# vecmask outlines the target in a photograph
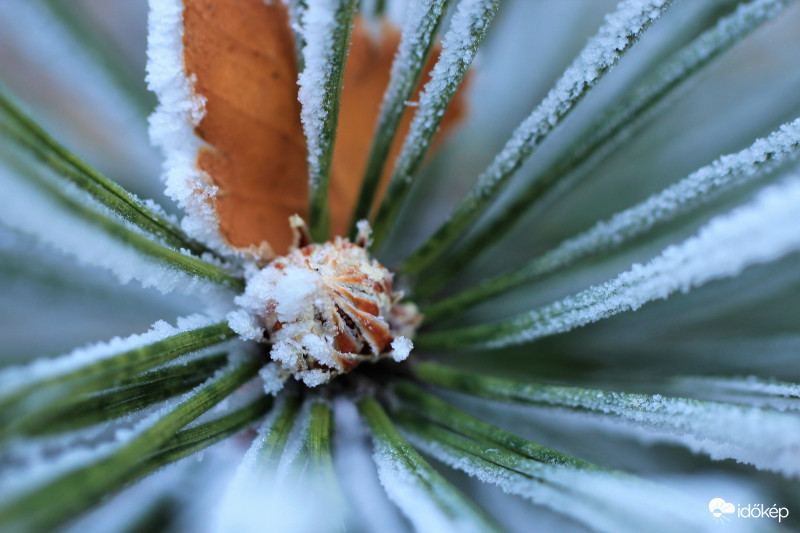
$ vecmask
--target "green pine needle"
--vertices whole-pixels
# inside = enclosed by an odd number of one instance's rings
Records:
[[[256,375],[264,361],[251,360],[244,363],[234,365],[218,378],[214,379],[137,433],[134,437],[100,460],[68,472],[40,488],[16,497],[0,509],[0,527],[6,530],[45,531],[53,528],[98,502],[109,491],[118,486],[120,479],[128,479],[136,469],[140,461],[169,441],[183,427],[214,406]]]
[[[450,0],[429,0],[420,20],[406,21],[414,25],[403,32],[400,50],[393,63],[389,85],[385,92],[373,139],[361,188],[350,226],[350,236],[355,239],[357,232],[356,224],[361,220],[369,218],[371,207],[393,142],[403,115],[421,76],[434,42],[442,18],[448,7]]]
[[[329,212],[328,199],[331,165],[339,115],[340,97],[345,66],[349,45],[353,18],[358,4],[357,0],[339,0],[334,14],[335,26],[331,42],[330,63],[325,70],[325,79],[323,83],[324,94],[322,107],[325,111],[318,145],[308,149],[317,152],[309,166],[310,201],[309,212],[309,227],[312,239],[318,242],[324,242],[329,237]]]

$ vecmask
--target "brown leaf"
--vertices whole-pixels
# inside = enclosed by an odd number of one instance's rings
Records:
[[[206,98],[206,114],[195,131],[207,145],[197,153],[197,165],[210,183],[217,186],[216,207],[222,236],[233,247],[267,254],[266,242],[278,254],[284,254],[293,240],[287,219],[294,212],[306,217],[308,198],[305,140],[300,121],[300,105],[297,99],[297,74],[293,36],[285,7],[278,1],[269,4],[261,0],[184,0],[184,63],[187,76],[194,81],[194,92]],[[387,22],[382,23],[378,39],[371,34],[364,23],[357,17],[345,70],[338,128],[332,164],[330,204],[332,234],[344,234],[357,197],[383,95],[389,80],[391,65],[401,34]],[[466,108],[461,88],[445,116],[438,138],[464,116]],[[413,115],[414,107],[406,111],[383,176],[387,178]],[[432,54],[425,71],[431,69],[439,53],[438,47]]]

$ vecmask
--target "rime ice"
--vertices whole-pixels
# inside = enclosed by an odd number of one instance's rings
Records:
[[[246,292],[236,299],[237,303],[256,317],[258,327],[236,327],[246,322],[239,312],[231,315],[230,323],[242,336],[272,342],[271,358],[283,368],[281,375],[291,374],[308,385],[315,386],[326,382],[337,375],[350,371],[363,361],[373,361],[385,357],[403,360],[413,347],[410,339],[421,318],[413,304],[399,304],[400,294],[392,291],[392,274],[368,254],[364,246],[368,241],[368,233],[363,231],[355,244],[338,237],[322,244],[304,244],[305,227],[295,219],[291,223],[297,230],[297,243],[286,256],[279,257],[249,276]]]

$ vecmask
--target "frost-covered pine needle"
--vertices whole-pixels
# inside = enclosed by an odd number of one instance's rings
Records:
[[[20,163],[11,168],[13,154],[3,152],[7,159],[0,166],[0,181],[4,188],[4,194],[0,196],[0,220],[8,226],[34,236],[57,249],[77,258],[80,262],[109,269],[125,284],[135,278],[146,287],[153,287],[164,293],[177,289],[189,294],[208,292],[218,285],[239,286],[240,282],[218,266],[165,246],[140,233],[135,226],[125,225],[114,219],[110,211],[103,212],[93,199],[70,184],[59,186],[57,181],[30,167],[25,167]]]
[[[226,329],[221,316],[194,315],[184,318],[179,318],[175,327],[162,320],[155,323],[148,332],[129,336],[124,338],[116,337],[106,342],[102,342],[79,348],[59,357],[38,359],[26,365],[4,368],[0,374],[0,400],[23,388],[38,386],[71,376],[79,378],[86,377],[86,372],[95,369],[99,370],[110,367],[114,357],[139,350],[139,355],[144,355],[142,348],[174,336],[208,327],[217,324],[221,324],[220,333]],[[176,347],[185,348],[187,338],[180,344],[176,343]],[[130,365],[135,361],[129,357],[123,365]],[[227,335],[228,339],[233,336],[232,332]]]
[[[373,223],[373,247],[379,249],[387,237],[424,159],[447,108],[467,71],[499,8],[500,0],[461,0],[442,42],[442,52],[420,97],[419,107],[411,124],[400,154],[397,158],[386,193]]]
[[[358,222],[369,217],[373,199],[400,122],[427,60],[443,15],[446,10],[450,0],[414,0],[409,2],[402,30],[400,43],[391,68],[389,84],[385,91],[370,151],[359,197],[352,219],[350,234],[354,238],[356,234]]]
[[[426,381],[464,393],[512,403],[572,409],[598,416],[605,416],[632,424],[639,430],[644,430],[662,440],[679,443],[693,451],[707,454],[714,459],[732,459],[792,477],[800,477],[800,419],[795,414],[738,404],[623,392],[539,383],[528,383],[489,377],[434,364],[420,364],[415,373]]]
[[[335,420],[334,449],[334,462],[338,472],[347,474],[339,476],[339,482],[346,497],[350,513],[346,524],[349,531],[390,531],[403,532],[409,529],[399,510],[389,499],[380,483],[372,456],[372,452],[368,438],[368,431],[360,417],[354,403],[347,399],[340,399],[334,403]]]
[[[625,0],[620,2],[614,12],[607,15],[605,23],[559,79],[545,98],[517,128],[501,151],[486,170],[479,176],[476,184],[446,221],[423,246],[405,260],[403,268],[408,273],[418,272],[437,256],[440,249],[446,246],[459,236],[472,219],[489,207],[506,185],[515,172],[540,144],[544,139],[569,113],[575,106],[620,59],[650,25],[658,19],[671,6],[671,0]]]
[[[419,415],[404,407],[396,412],[402,427],[416,446],[454,468],[460,469],[484,482],[498,485],[505,492],[518,495],[603,531],[640,530],[645,523],[650,530],[694,529],[707,517],[699,513],[676,512],[688,503],[680,495],[641,479],[616,471],[601,468],[558,451],[538,445],[460,411],[432,395],[406,383],[394,388],[402,399],[402,404],[413,406]]]
[[[98,455],[93,462],[73,470],[45,485],[41,489],[19,495],[0,509],[0,527],[9,530],[44,530],[52,528],[78,513],[97,503],[107,492],[119,487],[121,479],[126,479],[135,471],[139,461],[168,441],[180,429],[220,402],[254,376],[262,365],[261,361],[250,359],[243,361],[233,361],[206,382],[184,396],[178,403],[152,415],[139,423],[120,445]],[[82,490],[74,490],[79,485]]]
[[[373,398],[365,398],[359,402],[359,410],[366,420],[372,432],[374,447],[374,458],[381,483],[392,500],[419,531],[464,532],[500,531],[498,527],[473,503],[432,468],[399,434],[386,414]]]
[[[636,87],[615,107],[605,113],[587,129],[587,135],[568,146],[547,169],[525,180],[525,185],[504,205],[479,224],[476,230],[459,243],[454,253],[447,257],[441,258],[444,247],[439,248],[439,256],[442,260],[435,263],[437,268],[419,284],[415,292],[428,294],[449,278],[453,272],[466,262],[473,260],[493,244],[501,241],[515,225],[523,214],[531,212],[549,192],[563,194],[591,175],[594,168],[628,141],[639,129],[652,121],[679,92],[686,89],[688,84],[711,62],[759,27],[782,12],[791,0],[754,0],[741,4],[733,13],[718,20],[716,24],[681,49]],[[429,265],[435,260],[432,255],[428,260]]]
[[[753,201],[726,214],[716,217],[701,228],[697,235],[668,248],[645,265],[637,264],[617,278],[541,308],[501,322],[421,334],[416,345],[429,349],[456,348],[478,349],[483,348],[498,348],[532,341],[538,338],[563,332],[630,310],[635,310],[651,300],[664,299],[678,291],[686,292],[713,280],[737,275],[750,266],[773,261],[800,249],[800,232],[794,231],[800,224],[800,177],[794,176],[781,183],[762,190]]]
[[[302,13],[303,57],[303,68],[298,79],[298,99],[301,104],[301,119],[307,142],[309,171],[309,190],[310,194],[309,227],[312,237],[319,242],[328,238],[328,194],[332,156],[337,128],[341,90],[353,18],[357,4],[356,0],[308,0],[308,8]]]
[[[767,407],[780,411],[800,411],[800,384],[772,379],[765,379],[753,375],[745,376],[703,376],[685,375],[651,380],[637,377],[633,385],[640,391],[643,387],[673,396],[684,396],[723,402],[737,403],[757,407]],[[758,352],[748,351],[749,355]],[[626,386],[631,386],[626,379]]]
[[[561,270],[578,261],[620,246],[653,229],[708,204],[726,190],[743,186],[767,175],[769,171],[794,158],[800,148],[800,118],[782,126],[765,138],[758,139],[750,146],[736,153],[724,155],[642,202],[615,215],[608,220],[599,222],[589,230],[569,239],[514,271],[502,275],[436,303],[425,310],[427,320],[434,320],[465,308],[544,276]]]
[[[28,150],[36,157],[50,167],[59,178],[64,178],[91,195],[93,199],[130,224],[162,240],[167,245],[177,249],[186,248],[199,255],[209,252],[206,247],[189,239],[174,223],[172,219],[164,214],[164,210],[151,200],[143,201],[109,179],[57,141],[28,116],[0,89],[0,133],[6,134],[14,141]]]

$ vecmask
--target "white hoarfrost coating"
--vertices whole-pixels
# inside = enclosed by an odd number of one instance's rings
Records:
[[[231,254],[233,249],[225,245],[217,230],[219,222],[214,207],[217,188],[204,179],[195,163],[197,152],[203,143],[195,134],[194,130],[205,114],[205,99],[193,91],[193,81],[187,77],[183,61],[183,2],[179,0],[149,0],[147,82],[150,89],[158,96],[159,104],[150,118],[150,136],[153,143],[162,149],[165,160],[163,167],[163,179],[166,185],[166,194],[177,202],[186,214],[181,222],[185,233],[222,253]]]
[[[405,360],[409,356],[410,352],[413,348],[413,344],[408,338],[404,337],[400,337],[391,342],[392,352],[392,356],[394,360],[399,362]]]
[[[301,103],[301,118],[308,145],[308,159],[312,177],[318,175],[319,161],[323,154],[322,140],[325,121],[329,111],[326,102],[326,85],[333,63],[333,48],[332,43],[337,23],[336,16],[337,2],[333,0],[311,0],[303,16],[303,35],[305,42],[303,53],[305,65],[298,79],[298,98]]]
[[[414,304],[398,304],[401,294],[392,292],[392,274],[369,255],[366,249],[345,239],[337,238],[326,243],[294,247],[286,256],[278,258],[259,271],[254,267],[249,274],[246,292],[235,300],[241,309],[228,315],[229,325],[245,339],[262,340],[272,343],[270,356],[282,368],[272,367],[269,372],[269,390],[275,393],[277,383],[291,374],[309,386],[319,385],[342,373],[348,372],[362,362],[388,357],[400,362],[408,357],[413,345],[409,339],[420,319]]]
[[[800,118],[783,125],[766,137],[757,139],[748,147],[738,152],[721,156],[711,163],[698,169],[686,177],[643,201],[596,224],[588,230],[564,241],[558,246],[536,258],[513,274],[518,279],[532,278],[548,272],[554,272],[574,262],[602,251],[616,247],[641,235],[653,228],[712,201],[724,191],[745,185],[765,177],[769,171],[796,157],[800,148]]]

